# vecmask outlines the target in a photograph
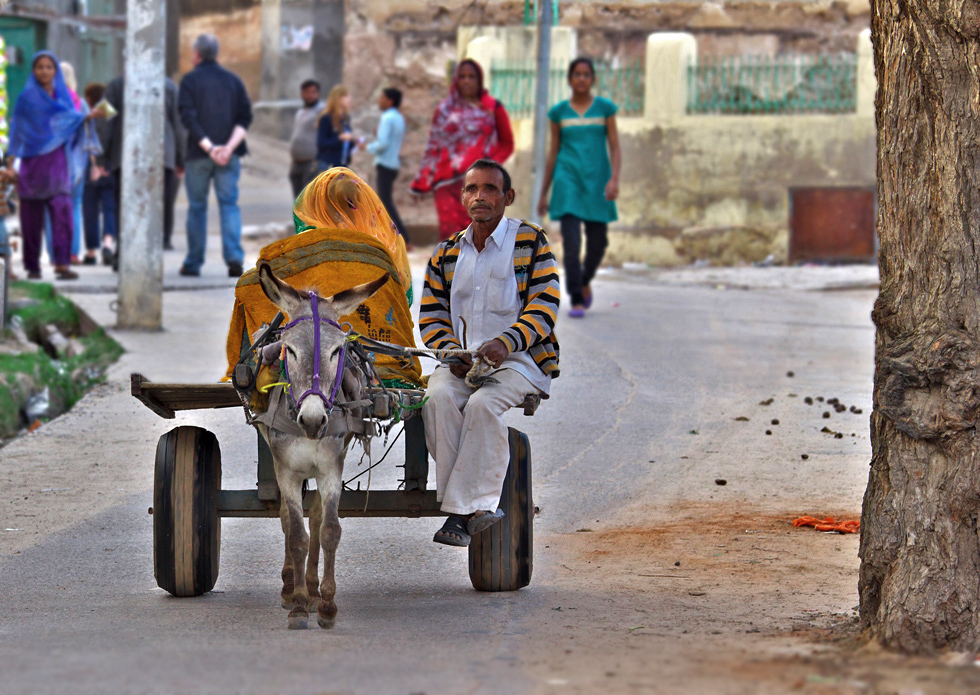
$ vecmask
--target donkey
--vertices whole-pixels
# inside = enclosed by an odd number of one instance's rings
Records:
[[[345,454],[353,433],[346,429],[348,421],[335,403],[342,395],[348,402],[362,400],[365,383],[344,366],[347,334],[338,325],[338,318],[349,313],[383,287],[390,277],[387,272],[380,278],[326,298],[320,297],[314,292],[301,293],[275,276],[267,263],[261,263],[258,272],[262,290],[272,303],[291,320],[282,331],[283,358],[289,398],[270,399],[270,409],[295,407],[295,419],[279,430],[274,420],[254,423],[271,448],[281,498],[280,517],[285,537],[285,560],[283,568],[282,606],[289,609],[288,624],[289,629],[306,629],[310,609],[316,606],[317,622],[321,628],[333,628],[337,613],[335,601],[335,555],[341,534],[338,512]],[[311,477],[317,480],[318,497],[311,507],[310,520],[311,537],[304,528],[302,484]],[[317,589],[319,547],[324,553],[323,577]]]

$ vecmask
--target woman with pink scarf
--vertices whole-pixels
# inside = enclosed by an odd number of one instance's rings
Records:
[[[423,156],[421,169],[411,185],[412,191],[419,194],[433,193],[438,217],[440,241],[447,239],[453,234],[466,228],[471,220],[461,201],[462,180],[468,167],[478,159],[487,158],[503,163],[514,150],[514,141],[509,118],[503,105],[489,94],[483,84],[483,74],[479,65],[470,58],[460,63],[455,72],[449,96],[440,103],[433,116],[429,140]]]

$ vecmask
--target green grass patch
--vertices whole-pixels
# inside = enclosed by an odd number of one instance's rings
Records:
[[[67,411],[93,386],[104,381],[106,369],[119,358],[124,349],[100,328],[88,336],[76,337],[84,347],[84,351],[74,357],[58,359],[51,357],[42,349],[34,353],[0,354],[0,438],[15,435],[22,425],[20,409],[31,395],[48,386],[52,403],[58,404],[60,412]],[[56,295],[52,285],[41,283],[17,282],[10,285],[10,300],[33,299],[36,303],[11,311],[11,317],[21,317],[27,336],[36,337],[43,325],[55,323],[66,336],[75,336],[79,325],[79,317],[74,305],[64,297]]]
[[[11,283],[10,290],[11,301],[18,299],[33,300],[38,302],[10,311],[10,317],[19,316],[23,322],[25,330],[29,336],[35,336],[43,325],[55,323],[65,335],[73,335],[78,329],[79,321],[77,312],[71,301],[64,297],[56,294],[53,286],[46,283],[21,282]]]

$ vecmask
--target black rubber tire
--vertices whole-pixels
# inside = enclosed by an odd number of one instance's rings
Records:
[[[157,445],[154,481],[153,540],[154,574],[160,587],[176,597],[199,596],[214,587],[218,576],[220,548],[220,519],[218,515],[218,496],[221,484],[221,461],[219,445],[214,434],[202,428],[190,426],[179,426],[163,435]]]
[[[532,498],[530,445],[526,434],[509,427],[510,461],[502,492],[500,507],[505,513],[503,519],[486,530],[474,536],[469,547],[469,574],[473,587],[479,591],[514,591],[527,586],[531,580],[533,561],[533,522],[534,508]]]

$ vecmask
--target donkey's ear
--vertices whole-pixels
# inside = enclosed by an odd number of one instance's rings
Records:
[[[262,262],[258,268],[260,285],[265,295],[278,309],[291,318],[296,316],[301,305],[303,298],[294,288],[276,277],[268,263]]]
[[[374,281],[366,283],[348,290],[346,290],[334,295],[327,300],[335,311],[338,317],[348,314],[358,307],[357,306],[372,296],[382,287],[387,283],[390,277],[390,273],[386,272],[383,276]]]

